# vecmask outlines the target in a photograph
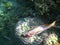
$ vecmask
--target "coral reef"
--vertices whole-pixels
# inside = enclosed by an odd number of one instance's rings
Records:
[[[19,39],[28,40],[26,39],[19,36],[24,32],[28,30],[26,29],[30,30],[29,29],[35,28],[34,27],[44,23],[46,20],[46,23],[49,23],[55,20],[58,20],[59,20],[59,21],[57,21],[56,25],[57,25],[55,28],[50,30],[45,33],[43,33],[38,36],[34,36],[30,38],[29,38],[28,42],[27,43],[29,42],[30,39],[30,43],[31,41],[32,43],[32,45],[35,44],[33,45],[39,45],[36,43],[39,43],[40,44],[38,41],[39,40],[42,42],[41,43],[41,45],[42,45],[43,39],[43,38],[47,38],[49,33],[52,32],[56,32],[57,36],[58,36],[58,42],[54,43],[56,44],[54,45],[58,44],[57,45],[60,43],[57,43],[60,42],[60,22],[59,22],[60,20],[60,1],[58,0],[0,0],[0,45],[24,45],[23,41]],[[19,31],[19,29],[17,32],[16,28],[17,28],[21,29],[19,28],[23,29]],[[25,18],[28,17],[33,17],[33,19],[31,18]],[[37,41],[35,41],[34,43],[34,39],[35,40]],[[29,44],[27,45],[31,45],[31,44]],[[37,18],[36,20],[34,19]],[[43,19],[42,21],[40,20]],[[18,21],[18,25],[17,23]],[[16,33],[16,37],[15,35]],[[38,39],[38,40],[36,40],[36,39]],[[41,37],[41,40],[40,39]]]
[[[54,32],[56,31],[49,31],[52,30],[52,29],[45,31],[38,35],[30,36],[32,37],[25,38],[21,36],[23,34],[27,31],[32,30],[30,29],[35,27],[33,26],[38,26],[45,23],[42,21],[40,20],[42,19],[38,19],[35,17],[36,18],[27,17],[25,18],[20,19],[16,26],[16,30],[15,28],[16,32],[15,30],[16,37],[17,37],[25,44],[38,45],[55,45],[55,43],[60,44],[58,41],[58,37],[56,33]],[[52,33],[51,34],[51,32],[52,32]]]

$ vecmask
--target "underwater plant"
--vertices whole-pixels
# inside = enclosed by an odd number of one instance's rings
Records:
[[[5,2],[5,6],[7,9],[11,9],[12,5],[13,6],[12,2]]]

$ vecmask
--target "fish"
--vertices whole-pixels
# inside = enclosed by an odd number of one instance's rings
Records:
[[[37,35],[44,31],[49,29],[50,28],[55,26],[56,21],[54,21],[50,24],[44,24],[37,27],[31,30],[30,30],[24,34],[22,36],[26,38],[31,37],[33,35]]]

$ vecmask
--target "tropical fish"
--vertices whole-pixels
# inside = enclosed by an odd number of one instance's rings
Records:
[[[30,36],[39,34],[44,31],[47,30],[55,25],[56,21],[54,21],[50,24],[44,24],[37,27],[29,31],[24,34],[23,33],[23,37],[27,37],[25,38],[30,37],[32,37]]]

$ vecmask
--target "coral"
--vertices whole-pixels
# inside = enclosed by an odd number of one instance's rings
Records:
[[[55,45],[55,43],[58,43],[58,37],[55,33],[51,33],[53,34],[50,34],[46,40],[44,41],[46,41],[46,45]]]
[[[46,20],[47,23],[51,21],[51,22],[55,20],[59,20],[56,24],[56,25],[60,25],[60,21],[59,23],[60,19],[60,2],[59,4],[60,1],[56,0],[0,0],[0,45],[24,45],[21,40],[18,40],[21,39],[25,40],[26,43],[26,39],[27,40],[27,44],[29,41],[33,43],[32,45],[34,44],[35,45],[41,44],[39,43],[43,41],[43,38],[47,38],[48,37],[48,33],[46,31],[46,33],[38,35],[39,36],[32,36],[31,39],[30,37],[28,41],[27,39],[21,37],[20,35],[25,32],[35,27],[36,26],[40,25],[42,22],[42,24],[45,23]],[[54,28],[56,29],[52,29],[49,31],[48,32],[52,32],[52,30],[53,30],[54,33],[56,30],[57,36],[59,36],[60,39],[60,30],[60,26],[57,26]],[[34,17],[32,18],[25,18],[27,17]],[[15,38],[17,37],[20,39],[17,39]],[[40,20],[43,19],[43,22]],[[58,42],[55,43],[60,44]],[[18,30],[21,29],[20,31]],[[18,21],[18,25],[17,23]],[[58,27],[59,27],[58,29],[57,27]],[[16,37],[15,35],[16,33]],[[35,19],[36,18],[38,19]]]
[[[17,23],[16,30],[16,34],[18,37],[18,38],[22,40],[22,42],[26,44],[26,43],[29,44],[29,43],[32,44],[30,43],[34,44],[35,41],[36,43],[35,44],[40,40],[42,39],[38,36],[33,36],[29,38],[27,38],[21,37],[22,34],[29,30],[31,30],[31,27],[37,26],[43,23],[42,21],[36,18],[23,18],[23,20],[19,19],[21,20]],[[40,23],[39,24],[39,22],[40,22]]]
[[[55,45],[55,43],[59,44],[58,41],[58,35],[54,32],[56,31],[50,31],[50,30],[40,33],[42,34],[36,35],[32,35],[31,37],[25,38],[21,36],[21,35],[30,30],[31,30],[31,28],[35,27],[33,26],[38,26],[44,23],[44,22],[41,21],[41,19],[37,19],[35,16],[35,18],[28,17],[20,19],[16,26],[15,33],[18,38],[25,44],[37,45],[40,44],[41,45],[42,41],[44,45]],[[51,28],[51,30],[52,30],[52,29]],[[52,33],[51,34],[51,32],[52,32]]]

